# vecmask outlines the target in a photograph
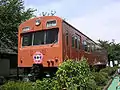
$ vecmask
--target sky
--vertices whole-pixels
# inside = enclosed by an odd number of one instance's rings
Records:
[[[69,23],[76,28],[89,37],[94,40],[97,41],[98,39],[112,41],[112,39],[114,39],[116,43],[120,43],[120,0],[24,0],[24,4],[26,9],[31,8],[37,9],[37,10],[34,14],[38,16],[40,16],[41,12],[50,12],[51,10],[55,10],[56,12],[55,16],[56,15],[62,18],[65,18],[68,23]]]

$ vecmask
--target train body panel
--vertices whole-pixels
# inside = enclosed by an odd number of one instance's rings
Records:
[[[33,64],[41,64],[45,67],[54,67],[52,66],[56,67],[60,64],[60,60],[63,59],[61,57],[59,45],[55,45],[51,47],[51,45],[46,45],[48,46],[43,46],[41,47],[37,46],[30,48],[30,49],[29,51],[27,47],[27,50],[25,50],[26,48],[20,50],[20,53],[23,53],[18,57],[20,57],[19,66],[20,67],[32,67]],[[38,61],[37,63],[37,59],[38,57]],[[40,57],[40,61],[39,63],[39,59]]]
[[[62,36],[61,24],[61,20],[58,18],[53,16],[49,17],[37,18],[29,20],[24,23],[20,25],[19,30],[19,37],[20,35],[18,42],[19,43],[18,46],[19,47],[18,52],[18,67],[32,67],[33,64],[41,64],[45,67],[57,67],[62,61],[62,39],[61,34]],[[55,20],[55,21],[57,24],[53,27],[46,27],[46,23],[53,20]],[[29,34],[27,39],[29,39],[31,43],[28,45],[23,45],[24,42],[25,44],[25,35],[27,38],[27,34]],[[36,20],[40,20],[40,25],[35,26]],[[23,32],[23,30],[25,27],[29,27],[30,30]]]
[[[92,65],[99,63],[103,65],[106,65],[107,61],[107,53],[101,52],[102,53],[103,53],[101,56],[100,52],[96,52],[99,50],[95,50],[95,45],[97,46],[97,44],[92,40],[81,32],[72,26],[68,23],[64,21],[63,21],[62,25],[63,31],[63,47],[64,53],[63,51],[64,56],[64,60],[66,60],[68,58],[76,60],[80,60],[82,58],[80,57],[85,57],[88,61],[89,64]],[[88,43],[85,46],[84,42]],[[88,46],[89,44],[89,48]],[[92,47],[93,45],[94,47]]]

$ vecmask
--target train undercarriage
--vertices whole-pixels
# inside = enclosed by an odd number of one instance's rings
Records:
[[[38,79],[41,79],[45,77],[53,77],[55,74],[57,70],[57,67],[43,67],[43,66],[38,64],[34,64],[32,67],[20,68],[18,68],[23,70],[23,71],[20,75],[18,70],[18,75],[19,77],[18,78],[24,81],[34,81]]]

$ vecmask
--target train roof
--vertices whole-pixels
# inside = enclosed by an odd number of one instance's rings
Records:
[[[64,20],[62,21],[64,22],[68,25],[73,28],[80,33],[86,37],[90,40],[97,45],[99,45],[97,43],[87,36],[81,32],[79,32],[81,31],[77,29],[73,26]]]
[[[32,20],[40,18],[40,19],[46,17],[54,17],[58,19],[62,19],[61,20],[63,19],[57,16],[40,16],[38,17],[33,17],[27,20],[22,22],[19,26],[21,26],[23,24]]]
[[[79,32],[81,31],[77,29],[66,21],[61,18],[57,16],[40,16],[42,17],[38,17],[30,18],[30,19],[25,21],[20,24],[20,25],[25,23],[26,22],[30,21],[30,20],[39,18],[46,17],[54,17],[58,19],[60,19],[68,25],[73,28],[84,36],[86,37],[95,44],[99,46],[97,43],[87,36],[81,32]]]

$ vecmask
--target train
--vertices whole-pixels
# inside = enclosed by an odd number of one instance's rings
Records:
[[[85,57],[87,60],[90,66],[98,66],[102,67],[106,66],[107,62],[107,54],[105,50],[101,47],[94,41],[84,34],[79,30],[74,27],[70,24],[61,18],[57,16],[40,16],[42,17],[37,17],[27,20],[19,25],[18,32],[18,68],[23,69],[24,73],[24,74],[28,75],[33,76],[33,75],[40,78],[43,74],[44,72],[48,72],[51,73],[56,72],[57,68],[65,61],[68,59],[77,60],[81,60],[82,57]]]

